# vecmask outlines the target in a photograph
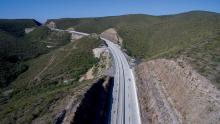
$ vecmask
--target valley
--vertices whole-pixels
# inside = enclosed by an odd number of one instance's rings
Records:
[[[78,124],[82,123],[101,124],[109,123],[114,124],[181,124],[196,123],[194,124],[209,123],[218,124],[220,113],[220,80],[219,76],[220,72],[220,14],[206,11],[191,11],[183,13],[171,15],[157,16],[138,14],[91,18],[72,18],[48,19],[45,24],[41,24],[34,19],[14,20],[10,20],[0,19],[0,85],[1,89],[0,102],[0,123],[7,124],[44,124],[48,123],[61,124]]]

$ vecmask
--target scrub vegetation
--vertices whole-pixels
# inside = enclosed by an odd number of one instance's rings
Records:
[[[24,64],[28,66],[28,70],[18,76],[18,78],[14,81],[6,88],[2,90],[0,106],[0,122],[5,124],[10,123],[18,123],[22,124],[26,123],[29,124],[34,120],[43,116],[48,118],[44,121],[48,123],[52,123],[54,118],[52,114],[53,109],[51,107],[55,105],[59,101],[63,99],[66,95],[75,93],[76,90],[90,82],[91,81],[78,82],[79,78],[89,70],[93,65],[97,64],[99,60],[93,56],[92,49],[98,47],[102,42],[98,39],[90,37],[86,37],[72,43],[72,42],[64,46],[54,50],[52,50],[48,53],[35,58],[24,62]]]
[[[32,19],[28,20],[6,20],[4,19],[0,21],[0,89],[1,93],[0,98],[0,122],[5,124],[9,123],[28,124],[39,118],[44,117],[46,123],[52,123],[54,117],[52,114],[56,104],[69,94],[74,94],[76,90],[81,88],[90,83],[90,81],[79,82],[80,77],[88,71],[92,67],[100,61],[93,56],[92,49],[97,48],[103,42],[98,38],[88,36],[70,43],[70,34],[62,32],[53,31]],[[164,58],[175,59],[184,56],[198,72],[212,81],[216,86],[220,87],[220,22],[220,14],[216,13],[201,11],[194,11],[175,15],[158,16],[142,15],[143,14],[117,16],[96,18],[60,19],[56,19],[48,20],[48,22],[53,21],[56,23],[56,27],[62,29],[74,28],[75,30],[90,33],[101,33],[110,28],[114,28],[123,40],[123,46],[127,51],[128,54],[142,61],[146,61],[157,58]],[[24,32],[25,28],[36,28],[28,34]]]
[[[37,26],[40,24],[34,20],[0,20],[0,87],[4,87],[8,86],[10,82],[11,82],[20,74],[28,69],[28,66],[23,63],[24,61],[37,57],[50,51],[51,49],[47,48],[48,45],[53,47],[53,49],[57,47],[61,46],[70,42],[70,35],[66,33],[59,33],[52,31],[48,28],[43,26]],[[29,27],[35,28],[33,31],[27,34],[24,33],[25,28],[31,28]]]
[[[128,51],[131,55],[140,58],[148,59],[157,55],[179,50],[184,48],[194,43],[199,42],[204,39],[210,37],[214,35],[219,31],[220,23],[220,14],[216,13],[209,12],[203,11],[191,11],[193,12],[182,13],[182,14],[162,16],[138,15],[112,16],[114,17],[89,18],[75,19],[62,19],[48,20],[48,22],[53,21],[55,22],[58,28],[66,29],[71,27],[76,30],[85,32],[90,33],[100,33],[109,28],[116,28],[116,29],[125,42],[124,41],[124,46]]]
[[[219,83],[219,76],[218,76],[220,72],[218,59],[220,55],[219,49],[220,49],[219,43],[220,29],[220,14],[211,12],[203,11],[192,11],[190,12],[173,15],[158,16],[142,15],[130,15],[110,17],[94,18],[72,19],[63,19],[51,20],[56,23],[57,27],[65,29],[66,28],[72,27],[77,30],[90,33],[93,32],[100,33],[109,28],[115,28],[123,40],[123,47],[127,49],[128,54],[140,60],[146,61],[157,58],[175,58],[184,55],[188,56],[194,61],[190,61],[194,68],[203,75],[207,77],[215,83],[213,84]]]

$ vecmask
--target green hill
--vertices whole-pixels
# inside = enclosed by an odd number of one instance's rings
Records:
[[[74,94],[84,85],[90,84],[87,82],[78,82],[78,78],[99,61],[93,57],[92,49],[98,47],[102,42],[98,39],[87,37],[70,43],[70,35],[63,32],[55,32],[44,26],[38,26],[39,24],[33,20],[0,20],[0,92],[0,123],[30,123],[37,118],[43,118],[45,123],[52,123],[54,115],[52,113],[56,108],[59,101],[63,102],[69,94]],[[193,11],[185,13],[173,15],[159,16],[155,16],[139,14],[96,18],[60,19],[52,19],[47,22],[54,21],[57,27],[61,29],[73,28],[79,31],[90,33],[100,33],[109,28],[115,28],[123,40],[123,46],[129,54],[143,61],[147,61],[151,59],[160,58],[168,58],[175,59],[181,56],[188,57],[191,64],[198,72],[209,79],[220,88],[220,36],[220,14],[216,13],[201,11]],[[24,33],[24,28],[35,27],[35,30],[27,34]],[[51,49],[46,46],[53,46]]]
[[[175,51],[188,45],[199,41],[202,39],[213,36],[218,30],[220,26],[220,14],[216,13],[209,12],[203,11],[194,11],[175,15],[161,16],[137,15],[129,15],[108,17],[94,18],[70,19],[60,19],[48,20],[47,22],[51,21],[55,22],[57,27],[64,29],[72,27],[76,30],[89,33],[100,33],[109,28],[116,28],[116,29],[120,35],[124,40],[124,46],[129,52],[133,56],[146,59],[151,57],[171,51]]]
[[[79,78],[90,68],[98,62],[98,59],[94,58],[93,55],[92,49],[98,47],[102,42],[98,39],[87,37],[74,42],[70,42],[70,33],[53,31],[44,26],[36,26],[34,30],[27,34],[24,33],[24,29],[33,26],[19,25],[16,20],[13,24],[14,20],[10,20],[7,24],[8,28],[1,28],[0,33],[0,92],[1,90],[0,99],[0,123],[8,124],[11,123],[28,124],[37,118],[44,118],[44,123],[52,123],[56,112],[49,112],[51,106],[56,106],[60,102],[67,99],[68,95],[74,94],[77,90],[77,93],[91,83],[89,81],[85,82],[78,82]],[[19,28],[10,29],[16,24]],[[5,23],[1,23],[0,27],[4,27]],[[22,22],[26,24],[26,21]]]
[[[58,114],[54,110],[62,100],[66,100],[65,98],[78,92],[87,85],[91,84],[91,81],[81,82],[78,81],[80,77],[88,71],[93,65],[97,64],[98,60],[93,54],[92,49],[97,48],[102,42],[98,39],[93,38],[89,37],[86,37],[81,39],[74,42],[69,43],[57,49],[55,49],[46,54],[42,55],[38,57],[24,62],[29,68],[27,71],[19,75],[19,77],[8,86],[8,88],[1,91],[0,100],[0,123],[8,124],[16,122],[18,124],[29,124],[37,118],[44,118],[43,122],[48,123],[52,123],[54,118],[54,114]],[[13,90],[12,92],[6,93],[11,90]],[[55,106],[52,108],[50,107]]]
[[[147,60],[164,57],[175,58],[183,55],[191,57],[191,63],[195,69],[203,75],[209,78],[214,84],[218,84],[218,87],[220,87],[220,82],[219,77],[220,73],[219,69],[218,69],[220,65],[219,60],[220,54],[219,50],[220,48],[219,44],[220,28],[220,14],[211,12],[203,11],[192,11],[184,13],[172,15],[159,16],[141,15],[129,15],[109,17],[95,18],[69,19],[63,19],[47,20],[50,21],[54,21],[59,28],[67,29],[66,28],[72,27],[76,30],[85,32],[89,33],[93,32],[100,33],[109,28],[115,28],[123,40],[123,47],[127,49],[127,51],[130,55],[142,60]]]
[[[28,28],[37,27],[41,25],[42,24],[33,19],[0,19],[0,30],[5,31],[15,36],[23,36],[25,32],[24,31],[25,28]]]
[[[7,20],[3,19],[5,20],[0,20],[0,87],[4,87],[6,86],[11,82],[21,73],[27,70],[28,66],[21,63],[24,61],[29,59],[34,58],[42,54],[47,53],[50,49],[47,48],[47,45],[54,45],[53,49],[60,46],[64,45],[69,42],[70,42],[70,35],[66,33],[60,33],[51,31],[49,28],[41,26],[39,27],[40,24],[34,20]],[[35,27],[35,30],[27,34],[25,34],[24,30],[29,27]]]

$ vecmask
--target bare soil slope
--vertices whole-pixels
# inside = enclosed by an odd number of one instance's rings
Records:
[[[152,60],[148,62],[138,65],[137,70],[138,70],[137,74],[139,77],[137,85],[142,117],[142,123],[149,123],[158,124],[156,123],[165,124],[183,123],[200,124],[215,124],[219,123],[220,111],[220,93],[214,85],[210,83],[210,81],[205,78],[192,69],[192,67],[181,59],[174,60],[160,59]]]
[[[110,28],[108,29],[102,33],[101,32],[101,37],[103,37],[109,40],[114,42],[115,43],[122,45],[122,41],[123,42],[121,37],[120,37],[117,32],[114,28]]]

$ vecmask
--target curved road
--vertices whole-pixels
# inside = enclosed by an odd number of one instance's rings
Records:
[[[141,124],[141,123],[138,100],[137,96],[136,87],[135,81],[132,69],[130,69],[128,62],[120,48],[120,46],[104,38],[100,38],[103,40],[107,43],[109,49],[112,54],[114,62],[115,68],[114,82],[113,93],[113,102],[111,114],[111,118],[110,123],[113,124]]]
[[[135,80],[133,72],[129,65],[127,60],[120,48],[120,46],[106,39],[101,37],[102,40],[105,41],[108,46],[108,48],[113,56],[115,72],[114,75],[114,79],[113,96],[113,100],[111,112],[110,124],[141,124],[140,114],[136,88]],[[61,31],[65,31],[79,35],[86,36],[90,34],[74,31],[56,29],[52,29],[54,30]]]

